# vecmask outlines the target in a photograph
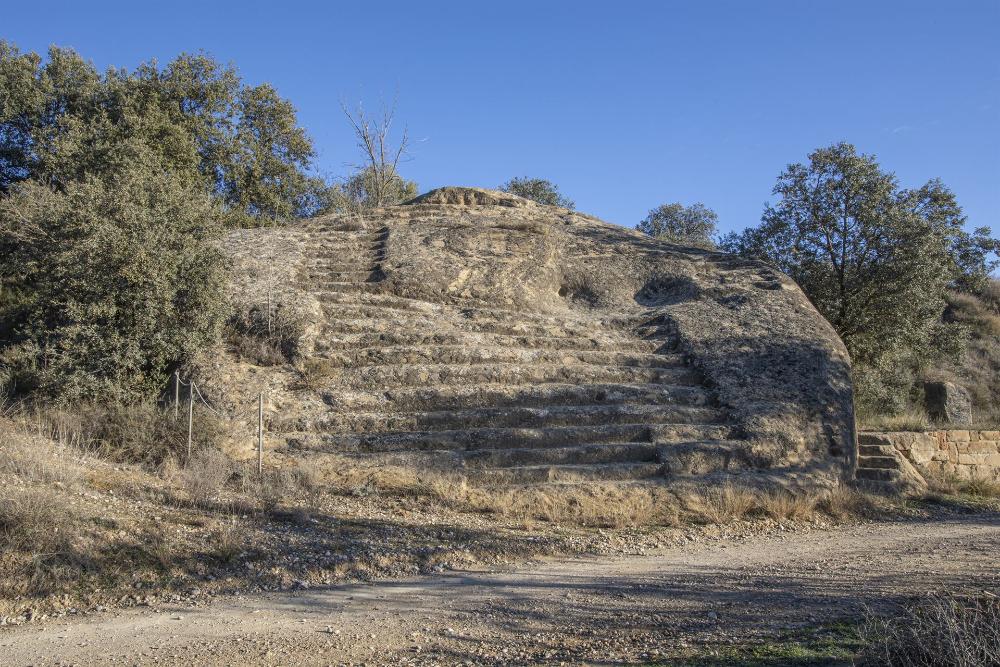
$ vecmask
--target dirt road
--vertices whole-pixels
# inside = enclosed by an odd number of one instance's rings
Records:
[[[466,664],[604,664],[656,662],[657,656],[685,645],[720,645],[733,640],[812,626],[858,612],[864,605],[882,606],[911,593],[932,589],[1000,591],[1000,515],[966,515],[938,521],[880,522],[828,530],[788,533],[740,540],[697,542],[645,556],[549,562],[503,572],[453,572],[439,576],[361,584],[219,601],[207,606],[129,610],[0,630],[0,665],[127,664],[201,665]]]

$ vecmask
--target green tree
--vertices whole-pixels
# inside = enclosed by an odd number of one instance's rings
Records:
[[[713,238],[717,230],[718,216],[713,210],[698,202],[688,208],[679,203],[663,204],[650,211],[646,218],[637,225],[637,229],[651,236],[676,243],[705,247],[714,247]]]
[[[574,202],[561,194],[557,186],[553,183],[545,179],[522,177],[515,177],[500,186],[500,190],[523,197],[544,205],[551,205],[571,209],[575,207]]]
[[[417,184],[402,177],[393,170],[387,173],[388,178],[381,178],[372,168],[368,167],[357,171],[342,183],[331,188],[328,194],[327,209],[345,212],[360,212],[381,206],[389,206],[399,204],[414,198],[419,194]]]
[[[222,65],[205,54],[182,54],[162,69],[155,61],[142,64],[133,72],[112,69],[102,74],[72,50],[51,47],[45,60],[35,53],[22,54],[8,42],[0,42],[0,191],[7,192],[14,183],[32,178],[60,187],[69,181],[119,168],[107,162],[122,141],[141,140],[178,178],[211,191],[222,203],[233,221],[240,224],[268,224],[279,218],[310,215],[316,211],[325,185],[309,173],[314,153],[311,142],[297,122],[295,108],[266,84],[254,87],[244,86],[235,67]]]
[[[855,385],[862,407],[879,411],[895,411],[904,406],[914,373],[941,354],[955,354],[962,348],[962,329],[941,322],[947,288],[972,267],[959,265],[954,251],[967,245],[970,238],[963,228],[965,218],[952,192],[936,179],[915,190],[900,189],[894,174],[883,172],[873,156],[858,154],[852,144],[842,143],[811,152],[808,164],[792,164],[779,176],[773,192],[781,198],[774,206],[767,205],[760,226],[727,236],[721,244],[727,250],[770,260],[796,280],[822,314],[833,324],[851,353],[856,370]]]
[[[130,153],[129,168],[100,178],[90,176],[55,187],[32,180],[13,184],[8,195],[0,199],[0,284],[5,301],[0,304],[0,319],[7,321],[7,340],[0,344],[0,376],[18,392],[34,391],[67,400],[134,401],[154,395],[163,387],[171,370],[217,339],[225,309],[222,297],[225,261],[216,243],[220,213],[207,194],[170,171],[140,141],[119,148],[119,153]]]

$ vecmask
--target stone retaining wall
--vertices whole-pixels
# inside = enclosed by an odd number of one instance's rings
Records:
[[[1000,431],[958,430],[941,430],[924,432],[868,432],[859,434],[859,444],[891,446],[919,471],[960,477],[964,479],[975,478],[1000,479]]]

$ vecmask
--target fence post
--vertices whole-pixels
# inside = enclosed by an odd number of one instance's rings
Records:
[[[258,431],[257,464],[257,471],[259,476],[262,475],[262,465],[264,444],[263,419],[264,393],[260,391],[258,405]]]
[[[180,386],[179,371],[175,371],[174,376],[175,391],[174,394],[175,401],[174,402],[174,416],[176,422],[179,416]]]
[[[195,386],[193,379],[190,383],[188,409],[188,428],[187,451],[187,462],[190,462],[192,453],[193,427],[193,410]]]

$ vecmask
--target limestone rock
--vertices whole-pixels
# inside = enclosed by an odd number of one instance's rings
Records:
[[[757,473],[784,480],[831,480],[851,473],[855,452],[850,361],[842,342],[795,284],[769,264],[661,241],[574,211],[541,205],[506,193],[472,188],[441,188],[406,203],[356,216],[325,216],[275,229],[233,233],[228,242],[242,294],[279,295],[308,317],[296,363],[259,369],[223,350],[214,357],[213,372],[233,377],[233,391],[265,385],[281,411],[269,419],[282,430],[270,436],[297,451],[373,456],[442,467],[502,482],[615,480],[660,477],[677,480]],[[320,377],[303,378],[305,366],[330,371]]]
[[[972,402],[968,391],[953,382],[924,382],[925,408],[930,418],[943,424],[955,426],[966,426],[972,423]]]

